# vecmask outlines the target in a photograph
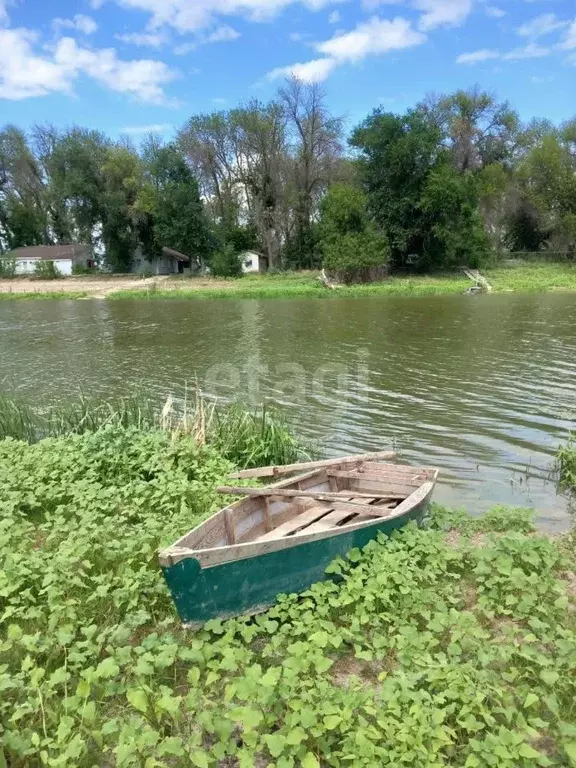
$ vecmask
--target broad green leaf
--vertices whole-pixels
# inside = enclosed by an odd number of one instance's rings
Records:
[[[521,757],[537,759],[542,757],[542,753],[537,751],[529,745],[524,743],[518,747],[518,752]]]
[[[304,757],[301,762],[302,768],[320,768],[320,764],[318,760],[314,754],[308,751]]]
[[[128,701],[134,708],[143,713],[146,713],[148,709],[148,700],[145,692],[140,688],[131,688],[126,693],[126,697]]]
[[[528,708],[534,704],[539,701],[539,697],[535,694],[533,693],[529,693],[526,697],[523,707]]]
[[[276,758],[281,754],[286,744],[286,737],[281,734],[266,734],[263,738],[269,750],[271,755]]]

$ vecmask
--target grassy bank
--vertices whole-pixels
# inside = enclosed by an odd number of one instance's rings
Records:
[[[134,298],[286,298],[303,297],[328,298],[386,296],[414,296],[462,294],[473,284],[470,280],[459,274],[438,275],[394,276],[383,282],[340,287],[333,290],[322,287],[315,272],[302,272],[273,275],[254,275],[235,280],[196,278],[184,280],[173,280],[141,290],[118,291],[111,295],[111,299]],[[487,269],[482,272],[491,283],[495,292],[537,292],[561,290],[576,291],[576,265],[552,264],[527,264],[522,266]]]

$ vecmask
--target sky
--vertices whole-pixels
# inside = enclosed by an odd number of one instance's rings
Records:
[[[502,100],[509,100],[525,121],[536,115],[560,122],[576,115],[576,0],[0,0],[0,125],[9,122],[28,128],[35,123],[52,123],[58,126],[83,125],[117,136],[127,133],[136,139],[153,130],[168,138],[193,114],[225,109],[254,98],[268,100],[289,74],[324,84],[328,106],[352,128],[376,107],[400,113],[430,93],[443,93],[478,84]]]

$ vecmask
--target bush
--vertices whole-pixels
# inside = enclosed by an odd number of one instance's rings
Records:
[[[240,277],[242,274],[242,268],[240,259],[232,244],[227,244],[222,250],[215,253],[212,258],[212,271],[215,276],[224,277]]]
[[[8,255],[0,258],[0,278],[9,279],[15,277],[16,273],[16,259]]]
[[[346,283],[357,282],[364,282],[380,278],[384,275],[389,257],[389,248],[385,238],[372,231],[367,231],[360,233],[349,233],[326,242],[323,247],[324,256],[323,266],[339,280]]]
[[[39,260],[34,267],[34,276],[39,279],[49,280],[54,279],[58,279],[62,275],[52,260]]]
[[[99,273],[100,270],[96,266],[92,267],[85,266],[80,264],[74,264],[72,267],[72,275],[78,276],[87,275],[91,275]]]

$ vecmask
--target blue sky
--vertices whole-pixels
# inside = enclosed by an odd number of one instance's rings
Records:
[[[477,84],[512,102],[524,120],[536,115],[560,121],[576,115],[576,0],[0,0],[0,123],[11,122],[27,127],[36,122],[51,122],[59,126],[79,124],[101,129],[114,136],[126,131],[137,138],[152,128],[168,136],[192,114],[226,108],[251,98],[269,99],[289,72],[324,83],[330,107],[353,126],[377,105],[400,112],[430,92],[440,93]]]

